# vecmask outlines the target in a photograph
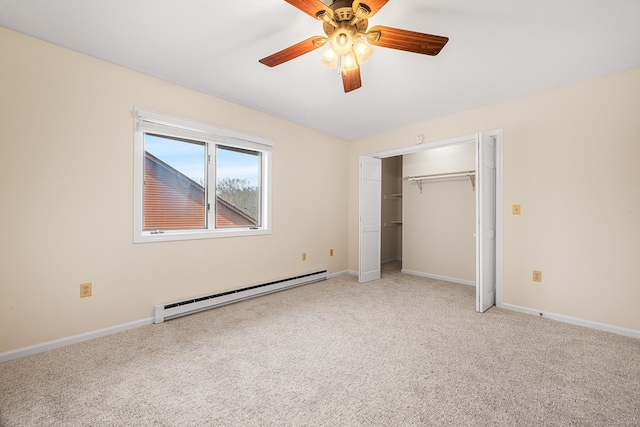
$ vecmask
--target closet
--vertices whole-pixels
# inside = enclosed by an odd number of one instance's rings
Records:
[[[476,264],[475,251],[476,214],[475,181],[475,143],[471,142],[426,150],[402,156],[403,165],[402,194],[403,229],[402,244],[402,270],[407,273],[442,279],[454,282],[475,285]],[[385,178],[383,174],[383,186]]]
[[[396,259],[401,260],[403,272],[476,286],[476,311],[483,312],[501,300],[502,271],[502,129],[432,143],[407,147],[369,155],[360,155],[359,248],[359,281],[363,283],[380,278],[380,262]]]

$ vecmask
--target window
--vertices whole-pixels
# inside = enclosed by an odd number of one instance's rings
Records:
[[[271,205],[270,201],[272,142],[258,137],[243,134],[142,109],[135,110],[134,226],[134,242],[144,242],[225,237],[267,234],[271,234]]]

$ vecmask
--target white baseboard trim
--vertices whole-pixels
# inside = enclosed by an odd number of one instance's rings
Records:
[[[557,314],[506,303],[502,303],[497,307],[532,315],[533,315],[576,325],[604,331],[626,336],[640,339],[640,330],[635,330],[613,325],[605,324],[593,321]]]
[[[348,270],[344,270],[342,271],[328,274],[327,279],[330,279],[344,275],[349,273]]]
[[[473,286],[475,287],[476,285],[475,281],[463,279],[444,276],[414,271],[405,269],[401,269],[401,272],[406,274],[440,280],[466,285]]]
[[[347,273],[351,275],[359,276],[359,272],[354,270],[348,270]]]
[[[153,317],[143,319],[84,333],[46,342],[1,353],[0,354],[0,363],[2,363],[21,358],[51,350],[78,343],[140,327],[153,324]]]

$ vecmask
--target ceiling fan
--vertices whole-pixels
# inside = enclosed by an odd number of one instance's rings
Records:
[[[339,70],[342,76],[344,91],[349,92],[361,87],[360,65],[368,59],[374,51],[371,45],[434,56],[438,54],[448,41],[447,37],[427,34],[383,26],[375,26],[368,30],[368,19],[373,17],[389,0],[334,0],[330,7],[318,0],[284,0],[317,20],[323,21],[323,29],[326,36],[314,36],[276,53],[259,60],[259,62],[270,67],[274,67],[325,45],[327,47],[321,58],[322,63]]]

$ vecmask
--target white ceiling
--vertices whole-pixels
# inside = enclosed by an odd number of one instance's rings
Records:
[[[53,43],[219,97],[293,122],[350,140],[623,70],[640,66],[640,0],[391,0],[369,21],[369,26],[382,25],[450,37],[450,41],[438,56],[434,57],[381,48],[361,67],[362,88],[345,95],[339,74],[319,63],[320,49],[273,68],[257,63],[260,59],[314,35],[323,35],[321,23],[282,0],[0,0],[0,25]]]

